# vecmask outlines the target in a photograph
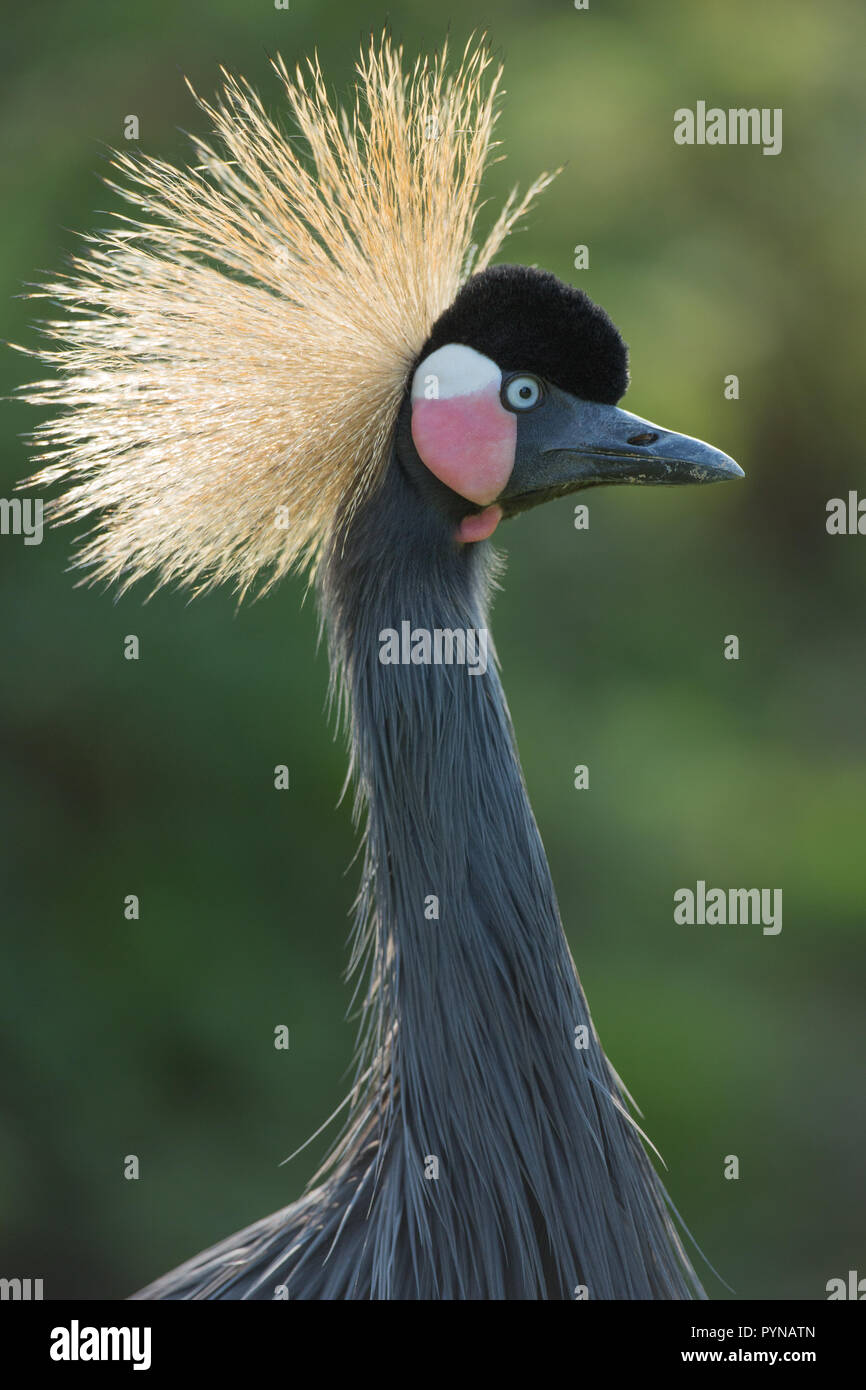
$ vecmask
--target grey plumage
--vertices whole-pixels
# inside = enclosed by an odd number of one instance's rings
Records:
[[[597,1040],[565,938],[543,848],[528,801],[506,701],[494,663],[480,676],[459,665],[380,665],[380,631],[409,619],[417,628],[486,628],[495,560],[487,543],[456,548],[446,519],[428,508],[394,457],[384,485],[346,527],[336,526],[320,575],[320,596],[338,693],[349,725],[358,814],[366,817],[364,867],[355,923],[353,965],[366,979],[357,1079],[349,1119],[319,1188],[149,1286],[138,1298],[274,1299],[278,1284],[294,1299],[566,1299],[584,1284],[591,1298],[674,1299],[703,1295],[683,1249],[667,1197],[627,1110],[625,1095]],[[441,900],[439,921],[425,920],[424,903],[430,893]],[[574,1047],[575,1027],[589,1025],[590,1047]],[[425,1178],[425,1160],[439,1158],[439,1180]]]

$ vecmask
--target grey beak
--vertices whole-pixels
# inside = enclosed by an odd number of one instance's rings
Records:
[[[585,401],[556,390],[544,408],[520,420],[519,449],[526,443],[523,467],[519,458],[502,500],[507,515],[544,500],[590,486],[613,484],[673,485],[712,482],[745,477],[742,469],[727,454],[700,440],[668,430],[616,406]]]

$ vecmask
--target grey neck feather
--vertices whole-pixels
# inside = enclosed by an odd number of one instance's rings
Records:
[[[232,1299],[679,1299],[704,1296],[679,1240],[675,1214],[628,1113],[625,1095],[597,1040],[564,936],[546,858],[526,794],[510,719],[495,664],[476,676],[463,664],[381,664],[383,629],[485,629],[495,562],[489,544],[456,545],[452,502],[425,481],[399,427],[395,455],[383,485],[336,533],[321,569],[320,602],[329,637],[335,691],[350,731],[357,817],[364,822],[364,870],[357,904],[352,964],[364,989],[358,1067],[343,1131],[315,1186],[299,1201],[205,1251],[135,1295],[139,1298]]]
[[[678,1237],[669,1202],[626,1109],[621,1088],[600,1047],[564,936],[547,861],[525,789],[511,722],[492,652],[484,675],[457,664],[381,664],[382,630],[486,630],[493,561],[489,544],[455,545],[452,518],[430,506],[395,456],[386,482],[341,532],[323,566],[322,602],[335,678],[349,726],[358,817],[366,816],[364,873],[357,908],[352,965],[367,972],[357,1089],[346,1130],[318,1199],[344,1209],[342,1230],[331,1253],[331,1297],[571,1298],[582,1285],[590,1298],[685,1298],[703,1295]],[[333,1292],[342,1267],[347,1281],[343,1295]]]

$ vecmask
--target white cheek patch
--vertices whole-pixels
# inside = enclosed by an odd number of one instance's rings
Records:
[[[500,399],[501,372],[495,362],[470,347],[451,343],[431,353],[418,367],[411,382],[412,438],[420,458],[437,478],[465,499],[484,506],[496,500],[507,483],[514,465],[517,430],[516,416],[502,406]]]
[[[446,400],[456,396],[471,394],[492,386],[498,391],[501,383],[501,371],[494,361],[468,346],[455,344],[449,344],[436,350],[421,363],[414,374],[411,391],[412,402],[422,399],[435,399]]]

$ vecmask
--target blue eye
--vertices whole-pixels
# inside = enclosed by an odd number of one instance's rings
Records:
[[[502,404],[512,411],[522,411],[529,410],[536,406],[542,398],[543,392],[542,384],[536,377],[524,374],[513,376],[506,381],[501,394]]]

